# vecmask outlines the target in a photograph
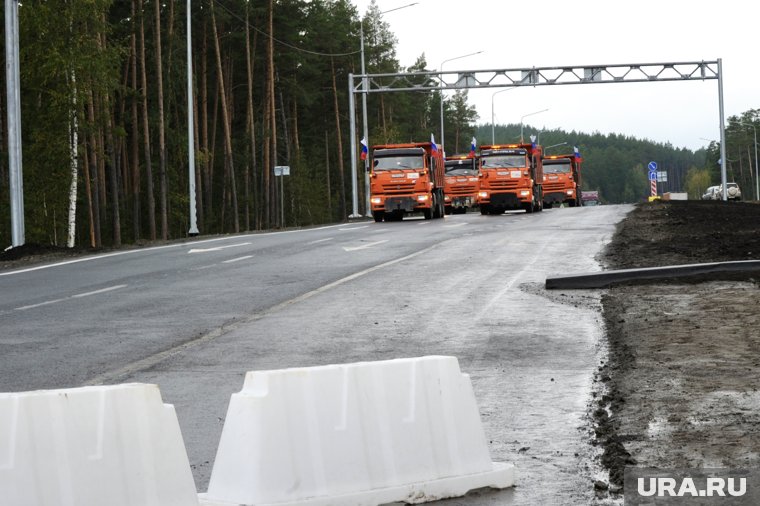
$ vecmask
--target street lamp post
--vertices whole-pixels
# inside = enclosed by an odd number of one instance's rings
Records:
[[[440,64],[439,69],[441,73],[439,77],[440,101],[440,131],[441,135],[440,139],[440,143],[443,147],[443,152],[445,156],[445,146],[444,127],[443,104],[443,78],[442,74],[443,70],[443,65],[448,62],[472,56],[483,53],[483,50],[459,56],[445,60]]]
[[[190,226],[187,235],[194,236],[200,234],[197,225],[196,194],[195,163],[194,142],[193,104],[192,53],[192,41],[191,34],[192,30],[191,19],[191,0],[187,0],[186,5],[187,15],[186,13],[187,25],[186,31],[187,47],[187,107],[188,111],[187,115],[188,133],[188,166],[189,188],[189,210]]]
[[[550,109],[547,109],[549,108],[538,111],[537,111],[521,116],[520,125],[520,143],[524,142],[523,133],[523,119],[529,116],[530,116],[548,111]]]
[[[494,99],[495,95],[502,92],[509,91],[516,89],[516,87],[512,87],[497,91],[492,94],[491,106],[492,118],[492,144],[495,144],[495,122],[494,103]]]
[[[757,141],[756,128],[754,124],[740,123],[745,126],[750,126],[753,128],[754,136],[755,161],[755,174],[756,190],[755,199],[760,201],[760,181],[758,178],[758,148]]]
[[[367,97],[368,85],[365,68],[365,55],[363,25],[363,20],[360,20],[361,71],[362,75],[362,107],[363,129],[363,137],[369,146],[367,110]],[[364,160],[365,190],[365,208],[367,216],[371,216],[370,195],[370,180],[368,172],[369,157]],[[408,4],[378,13],[380,15],[417,5],[418,2]],[[350,217],[354,218],[359,217],[357,206],[355,206],[354,212]],[[355,181],[357,176],[355,173],[353,176]]]

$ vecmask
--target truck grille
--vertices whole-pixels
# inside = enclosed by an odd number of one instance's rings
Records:
[[[519,179],[514,179],[512,180],[493,180],[489,182],[489,187],[494,190],[499,189],[499,190],[506,189],[517,189],[518,187]]]
[[[542,184],[544,193],[555,191],[565,191],[566,187],[565,183],[559,182],[553,182],[549,183],[545,182]]]
[[[452,187],[448,188],[447,194],[452,195],[461,195],[472,194],[476,193],[477,189],[476,184],[470,185],[464,185]]]
[[[389,183],[382,185],[383,193],[388,194],[407,194],[414,191],[415,183]]]

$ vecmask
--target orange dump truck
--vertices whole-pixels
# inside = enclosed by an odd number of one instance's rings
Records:
[[[553,155],[543,157],[543,200],[545,208],[550,208],[555,204],[561,204],[565,203],[572,207],[581,206],[581,167],[582,159],[577,151],[573,154]]]
[[[477,158],[472,155],[460,155],[458,154],[446,157],[445,162],[445,185],[444,189],[445,197],[445,214],[458,213],[466,213],[468,209],[472,208],[476,205],[479,186],[479,182],[477,162]]]
[[[370,169],[370,201],[373,218],[376,222],[401,220],[405,214],[421,212],[425,219],[444,217],[444,160],[440,149],[432,142],[378,145],[372,147]]]
[[[502,214],[505,210],[522,209],[529,213],[543,210],[542,182],[543,184],[542,147],[535,144],[519,143],[521,144],[484,145],[479,148],[479,172],[480,186],[478,194],[478,204],[482,214]]]

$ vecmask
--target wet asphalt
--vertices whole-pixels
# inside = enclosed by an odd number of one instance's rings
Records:
[[[456,215],[433,221],[413,219],[397,223],[358,222],[342,226],[264,235],[230,237],[200,246],[164,250],[144,256],[115,257],[112,264],[84,263],[0,277],[0,289],[24,285],[30,292],[1,300],[0,315],[6,352],[0,360],[2,392],[100,383],[143,382],[159,384],[164,401],[175,405],[198,491],[206,490],[230,395],[240,390],[246,371],[431,355],[457,356],[462,372],[470,374],[492,460],[516,464],[517,486],[503,491],[481,490],[440,504],[484,505],[587,504],[594,500],[593,481],[604,476],[596,464],[587,412],[591,397],[593,373],[605,355],[598,291],[544,290],[546,276],[600,270],[595,257],[614,233],[615,226],[631,208],[627,206],[551,209],[537,214],[512,213],[500,216]],[[84,303],[75,293],[110,289]],[[45,294],[44,285],[56,288]]]

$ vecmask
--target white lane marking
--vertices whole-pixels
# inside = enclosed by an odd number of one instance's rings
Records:
[[[332,236],[328,238],[326,238],[312,241],[307,243],[307,245],[311,245],[333,240]]]
[[[239,243],[230,245],[201,249],[190,249],[187,254],[196,253],[200,253],[220,251],[225,249],[242,246],[253,244],[250,242],[245,242],[243,243]]]
[[[240,257],[239,257],[223,261],[222,263],[232,263],[248,259],[253,258],[253,255],[248,255]]]
[[[111,291],[126,287],[127,285],[124,284],[120,285],[116,285],[98,290],[73,295],[71,298],[79,298],[94,295]]]
[[[361,226],[356,226],[348,228],[340,228],[337,230],[342,231],[348,231],[357,230],[370,227],[368,226],[370,225],[365,225]]]
[[[174,244],[144,248],[132,249],[105,254],[87,256],[71,260],[48,264],[22,269],[6,271],[0,272],[0,277],[13,275],[78,263],[91,261],[105,258],[149,252],[167,249],[183,248],[189,245],[195,245],[230,240],[230,237],[221,237],[217,238],[184,242]],[[257,238],[265,236],[301,233],[324,230],[345,226],[341,224],[339,225],[329,225],[313,228],[249,234],[242,234],[239,238]]]
[[[85,297],[120,289],[125,287],[129,285],[114,285],[116,286],[109,287],[102,289],[73,295],[68,297],[46,301],[36,304],[18,307],[13,309],[20,311],[31,309],[61,302],[71,299]]]
[[[352,247],[343,247],[344,250],[348,252],[366,249],[383,243],[388,242],[388,240],[383,240],[370,243],[368,243],[360,246]]]
[[[373,229],[373,232],[385,232],[391,230],[388,228],[382,228],[378,229]]]
[[[417,223],[419,225],[429,225],[431,222],[427,220],[426,221],[422,221]]]
[[[463,223],[449,224],[443,226],[446,228],[453,228],[463,226],[469,224],[466,222],[461,222]]]
[[[302,302],[331,289],[381,269],[425,254],[437,247],[437,243],[424,249],[400,258],[395,259],[366,269],[350,275],[280,303],[244,318],[225,324],[194,340],[179,345],[175,347],[126,365],[121,368],[110,371],[94,377],[84,383],[85,386],[100,385],[113,381],[117,379],[127,377],[137,372],[154,366],[173,356],[214,340],[222,336],[287,308],[298,303]]]

